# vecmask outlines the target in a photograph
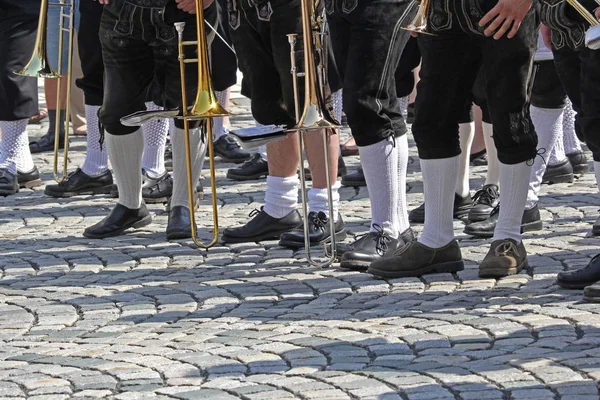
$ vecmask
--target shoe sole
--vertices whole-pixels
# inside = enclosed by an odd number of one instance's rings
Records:
[[[224,157],[218,154],[214,154],[219,157],[222,162],[228,163],[241,164],[248,160],[249,160],[249,158],[239,159],[233,159]]]
[[[479,270],[479,278],[500,278],[508,276],[515,275],[521,272],[524,268],[528,268],[528,262],[526,258],[521,264],[516,267],[507,269],[494,268],[492,269]]]
[[[42,183],[41,179],[33,179],[35,180],[28,181],[21,183],[19,183],[19,187],[22,188],[26,188],[30,189],[36,187],[38,187],[42,185]]]
[[[369,266],[370,266],[371,262],[359,260],[355,260],[349,259],[351,260],[344,260],[340,262],[340,267],[346,269],[360,271],[364,271],[368,270]]]
[[[138,229],[151,224],[152,220],[151,214],[147,216],[138,221],[135,222],[128,226],[112,232],[102,235],[86,234],[86,232],[82,233],[84,237],[92,239],[100,239],[122,235],[125,231],[131,228]]]
[[[542,230],[543,228],[543,223],[540,219],[540,221],[536,221],[521,225],[521,234],[526,232]],[[466,234],[479,238],[492,238],[495,232],[491,231],[474,231],[468,230],[466,226],[463,232]]]
[[[104,186],[93,188],[89,188],[81,191],[75,192],[54,192],[46,188],[44,194],[51,197],[60,198],[68,198],[81,195],[89,195],[106,194],[110,194],[112,189],[113,189],[113,185]]]
[[[595,283],[596,283],[596,281],[589,283],[582,284],[572,283],[561,283],[557,281],[556,284],[562,288],[570,290],[582,290],[586,288],[584,287],[590,286]]]
[[[447,262],[430,265],[415,270],[407,271],[382,271],[375,268],[369,267],[368,272],[376,276],[388,278],[418,277],[426,274],[435,273],[449,273],[458,272],[464,270],[464,263],[461,259],[460,261]]]
[[[238,175],[232,174],[228,172],[226,176],[229,179],[241,181],[254,180],[260,179],[267,176],[269,172],[263,172],[259,174],[251,175]]]
[[[466,218],[464,217],[468,217],[472,205],[465,205],[467,206],[462,206],[453,212],[453,219],[460,220],[462,220]],[[420,223],[424,223],[424,215],[421,219],[421,216],[411,217],[409,212],[409,221],[411,222]]]
[[[577,165],[573,165],[573,172],[575,175],[579,175],[584,174],[589,172],[589,165],[585,164],[579,164]]]
[[[543,179],[542,184],[548,184],[569,183],[573,183],[574,181],[574,175],[572,174],[563,174],[565,175],[560,175],[554,176],[548,179]]]
[[[222,235],[221,240],[222,243],[254,243],[266,240],[278,240],[283,233],[289,232],[294,229],[299,227],[290,227],[289,229],[266,233],[255,237],[231,237],[224,234]]]
[[[0,196],[5,197],[12,195],[13,195],[19,192],[19,191],[18,187],[15,191],[9,190],[0,190]]]
[[[296,250],[300,249],[305,247],[305,242],[288,241],[280,240],[279,246],[290,248]],[[346,240],[347,234],[345,229],[335,233],[335,237],[336,241]],[[321,245],[330,241],[331,240],[331,236],[323,239],[316,243],[311,243],[311,248],[317,246]]]
[[[583,299],[583,301],[587,302],[600,303],[600,297],[588,296],[584,294]]]
[[[365,181],[348,181],[342,180],[341,183],[342,186],[351,187],[365,187],[367,186]]]
[[[191,232],[189,231],[173,231],[171,232],[167,232],[166,235],[166,239],[170,241],[172,240],[191,239]]]

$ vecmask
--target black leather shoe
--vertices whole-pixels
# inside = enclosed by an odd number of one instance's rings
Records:
[[[113,179],[110,170],[108,170],[96,177],[92,177],[86,174],[78,167],[74,172],[70,173],[64,181],[58,184],[48,185],[46,187],[44,193],[49,196],[59,198],[65,198],[79,195],[90,194],[108,194],[113,188]]]
[[[600,236],[600,216],[599,216],[594,223],[592,227],[592,235],[595,236]]]
[[[474,222],[483,221],[490,217],[492,210],[497,206],[499,199],[499,189],[497,185],[493,184],[483,185],[482,189],[481,189],[476,192],[472,198],[473,205],[468,214],[468,223]]]
[[[413,241],[398,249],[394,252],[392,257],[386,257],[375,261],[368,267],[368,272],[376,276],[389,278],[416,277],[429,273],[457,272],[464,269],[464,265],[461,254],[461,251],[457,241],[453,240],[448,244],[440,248],[431,248],[420,243],[416,240]]]
[[[6,196],[16,194],[19,190],[19,186],[18,182],[17,177],[5,168],[0,168],[0,196]]]
[[[570,271],[563,271],[558,273],[556,283],[563,288],[572,289],[582,289],[595,283],[600,281],[600,253],[599,255],[594,256],[586,266],[578,270]]]
[[[37,140],[29,144],[30,152],[33,153],[38,153],[50,151],[54,151],[55,136],[55,132],[48,132]],[[59,134],[59,148],[62,149],[64,148],[64,133]]]
[[[462,219],[466,217],[472,207],[472,201],[470,195],[462,197],[455,193],[453,215],[453,219]],[[423,223],[425,219],[425,204],[423,203],[418,207],[409,212],[409,220],[412,222]]]
[[[344,176],[347,172],[347,168],[344,161],[342,156],[340,155],[338,158],[338,171],[337,176],[340,177]],[[305,178],[308,182],[312,180],[312,173],[309,168],[304,168],[305,174]]]
[[[142,169],[142,197],[146,203],[152,204],[157,203],[165,203],[172,196],[173,186],[173,180],[170,174],[166,171],[158,178],[151,178],[146,171]]]
[[[241,181],[258,179],[264,177],[268,176],[268,164],[266,160],[258,153],[256,153],[247,161],[238,168],[229,169],[226,175],[228,179],[237,180]]]
[[[483,221],[471,223],[465,226],[464,233],[477,237],[485,238],[489,238],[493,237],[495,228],[499,217],[499,206],[496,206],[492,212],[489,218]],[[541,230],[543,227],[537,203],[534,207],[529,210],[524,210],[521,226],[521,233],[532,231]]]
[[[342,176],[341,183],[342,186],[353,187],[362,187],[367,186],[366,181],[362,167],[359,167],[355,173],[344,175]]]
[[[143,202],[139,209],[130,209],[118,203],[111,211],[108,216],[93,226],[86,228],[83,234],[86,238],[99,239],[121,235],[126,230],[130,228],[139,228],[148,225],[152,222],[152,218]]]
[[[296,209],[282,218],[277,218],[271,217],[262,207],[260,211],[255,209],[248,215],[254,218],[244,225],[240,227],[225,229],[222,238],[222,242],[231,243],[258,242],[264,240],[270,240],[279,239],[283,233],[288,232],[302,225],[302,218]]]
[[[311,246],[321,244],[327,241],[331,240],[331,235],[330,224],[328,214],[321,212],[309,212],[308,216],[309,236]],[[297,249],[305,247],[305,240],[303,227],[291,231],[283,233],[280,238],[279,246]],[[336,240],[344,240],[346,237],[346,233],[342,217],[338,213],[338,220],[335,224],[335,236]]]
[[[31,188],[41,186],[42,184],[39,171],[35,165],[30,171],[25,172],[21,172],[17,170],[17,180],[20,188]]]
[[[585,287],[584,292],[583,301],[589,302],[600,303],[600,285],[598,284],[595,284]]]
[[[567,154],[568,159],[573,168],[573,173],[579,175],[589,172],[589,167],[587,158],[584,152],[580,150]]]
[[[181,206],[176,206],[171,208],[169,212],[168,225],[166,230],[166,234],[167,240],[186,239],[191,238],[191,233],[190,211],[187,207]]]
[[[228,134],[224,134],[218,139],[214,143],[214,149],[215,155],[219,156],[222,160],[226,162],[237,163],[241,163],[246,161],[251,158],[252,155],[242,150],[239,144],[235,139],[235,138]]]
[[[569,159],[566,159],[558,164],[548,165],[542,179],[542,184],[568,183],[572,183],[574,180],[574,171]]]
[[[355,242],[353,250],[345,252],[341,258],[340,266],[343,268],[358,270],[366,270],[372,262],[383,258],[387,256],[391,256],[396,249],[414,240],[414,234],[411,228],[409,228],[400,234],[399,238],[391,238],[377,225],[372,226],[378,231],[374,232],[370,232]]]

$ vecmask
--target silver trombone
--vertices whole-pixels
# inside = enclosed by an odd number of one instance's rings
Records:
[[[294,91],[295,111],[297,118],[296,126],[289,131],[296,131],[298,136],[300,163],[300,178],[302,202],[302,209],[305,249],[308,262],[313,266],[326,267],[332,264],[336,259],[335,218],[333,208],[333,201],[330,169],[329,134],[336,134],[335,129],[340,128],[341,124],[330,112],[325,103],[325,89],[327,85],[327,79],[325,33],[325,20],[318,12],[318,6],[319,0],[301,0],[301,16],[304,50],[304,70],[301,74],[297,70],[295,50],[297,34],[287,34],[290,45],[291,71]],[[331,234],[331,252],[327,252],[327,243],[323,244],[327,259],[321,263],[312,259],[309,232],[306,181],[304,169],[304,140],[303,135],[316,130],[321,132],[323,140],[325,163],[325,174],[327,185],[330,230]],[[303,77],[305,82],[304,107],[301,114],[299,108],[300,101],[297,81],[299,77]]]
[[[72,68],[74,33],[74,0],[58,0],[58,3],[51,3],[47,0],[42,0],[40,7],[40,14],[34,52],[25,67],[13,73],[22,76],[57,79],[57,108],[60,112],[61,98],[61,85],[62,79],[66,79],[67,83],[65,103],[65,126],[63,163],[62,176],[58,170],[58,156],[60,144],[59,136],[60,132],[60,118],[56,118],[54,148],[53,175],[56,182],[61,183],[66,179],[68,167],[69,135],[71,89],[72,77]],[[47,22],[49,6],[60,7],[59,39],[58,46],[58,63],[55,71],[48,61],[47,48]],[[63,33],[68,33],[68,49],[67,74],[63,77],[63,64],[62,55],[64,46]],[[67,7],[69,12],[64,12]]]

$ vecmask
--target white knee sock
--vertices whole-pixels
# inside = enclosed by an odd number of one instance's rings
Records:
[[[0,147],[0,168],[5,168],[16,176],[17,171],[28,172],[34,168],[33,160],[29,148],[28,134],[27,129],[28,119],[12,121],[0,121],[0,129],[2,132],[2,141]]]
[[[475,131],[474,122],[466,123],[459,124],[459,137],[461,153],[459,156],[459,167],[456,182],[455,192],[462,197],[469,195],[469,171],[470,153]]]
[[[406,123],[407,120],[408,112],[407,107],[408,109],[409,100],[409,96],[407,96],[399,98],[400,107],[400,111],[403,118]]]
[[[563,109],[546,109],[530,106],[531,117],[538,135],[538,149],[546,149],[541,156],[535,158],[529,181],[529,186],[525,208],[530,209],[536,205],[539,199],[538,196],[543,176],[547,167],[547,161],[553,148],[555,147],[558,141],[562,139],[560,134],[563,126]]]
[[[575,132],[575,117],[577,113],[573,110],[571,101],[567,99],[567,104],[564,109],[563,128],[563,139],[564,149],[567,155],[568,154],[578,151],[581,151],[581,144]]]
[[[144,147],[142,163],[142,167],[148,174],[152,178],[157,178],[165,174],[164,156],[167,136],[169,132],[169,122],[167,118],[150,120],[143,125]],[[164,109],[156,105],[152,102],[147,102],[146,107],[148,111],[159,110]]]
[[[189,202],[188,182],[185,141],[185,134],[183,129],[175,127],[171,138],[173,153],[173,194],[171,200],[171,207],[179,206],[190,207]],[[190,145],[192,165],[192,187],[195,189],[201,174],[201,170],[206,152],[206,146],[201,137],[201,128],[190,129]]]
[[[106,145],[116,179],[119,191],[119,198],[118,202],[124,206],[131,209],[136,209],[140,208],[142,201],[142,191],[141,187],[142,183],[141,170],[143,146],[143,137],[141,128],[130,134],[126,135],[113,135],[106,131]]]
[[[408,218],[408,214],[406,196],[406,183],[407,167],[409,156],[409,149],[407,136],[406,134],[396,138],[396,146],[398,154],[398,174],[397,221],[396,219],[397,224],[396,229],[399,234],[411,227]],[[406,97],[406,98],[408,102],[408,97]]]
[[[360,159],[368,189],[371,206],[372,221],[371,232],[376,232],[374,225],[378,225],[388,234],[392,237],[397,238],[399,233],[397,229],[398,195],[398,149],[392,137],[388,138],[374,144],[360,147]]]
[[[298,203],[298,199],[299,179],[297,175],[290,177],[283,177],[267,176],[267,183],[265,197],[265,202],[264,211],[273,218],[283,218],[291,212],[297,209]]]
[[[343,97],[342,90],[340,89],[332,94],[333,111],[334,117],[335,117],[337,121],[341,123],[342,118],[343,106]]]
[[[213,141],[216,141],[222,136],[226,133],[226,129],[224,125],[224,117],[218,117],[213,119],[213,127],[212,131],[213,135]],[[229,97],[229,93],[230,89],[227,89],[223,91],[215,91],[215,95],[218,101],[223,107],[227,108],[227,104]]]
[[[326,188],[312,188],[308,190],[307,196],[309,212],[323,212],[329,217],[328,194]],[[337,222],[339,218],[339,189],[342,185],[337,181],[332,187],[332,204],[333,208],[334,222]]]
[[[509,238],[521,243],[521,223],[527,198],[527,192],[529,179],[531,171],[531,166],[526,162],[522,162],[517,164],[504,164],[500,163],[500,210],[497,224],[494,233],[493,240],[505,239]]]
[[[459,156],[449,158],[424,160],[420,160],[423,178],[425,213],[425,219],[423,232],[418,239],[419,242],[431,248],[439,248],[444,246],[451,242],[454,238],[453,223],[453,213],[454,193],[456,184],[455,180],[459,166]]]
[[[98,122],[98,111],[100,106],[85,105],[85,115],[87,123],[87,134],[86,138],[87,144],[87,148],[85,160],[81,168],[86,175],[93,177],[99,176],[108,170],[108,152],[105,145],[101,146],[100,143],[100,134]]]
[[[485,184],[494,184],[498,186],[500,181],[499,174],[499,164],[496,147],[493,138],[493,125],[488,123],[482,122],[483,131],[483,135],[484,141],[486,148],[487,159],[488,163],[488,167]]]

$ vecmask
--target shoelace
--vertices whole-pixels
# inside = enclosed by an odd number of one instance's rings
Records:
[[[491,206],[498,195],[497,190],[491,185],[486,185],[481,189],[476,192],[473,197],[472,200],[474,204],[485,204]]]
[[[537,149],[537,151],[535,155],[532,159],[526,161],[526,165],[529,166],[533,166],[536,157],[538,156],[543,159],[544,164],[547,164],[547,162],[545,158],[542,155],[546,153],[546,149],[544,148],[539,148],[541,149]]]
[[[600,257],[600,253],[598,254],[593,257],[585,268],[587,269],[588,267],[592,266],[593,263]],[[595,267],[596,266],[592,267],[595,268]]]
[[[260,154],[256,153],[253,157],[243,163],[240,169],[242,169],[251,165],[256,164],[260,159],[261,161],[262,157]]]
[[[386,253],[388,249],[388,242],[391,241],[391,237],[384,231],[382,227],[377,224],[372,225],[375,230],[377,234],[376,241],[376,250],[382,254]]]
[[[325,225],[328,221],[328,219],[326,218],[322,218],[322,217],[319,213],[315,213],[312,217],[309,214],[309,220],[312,225],[315,229],[316,230],[320,230],[324,229]]]
[[[499,204],[495,206],[492,210],[490,214],[490,217],[494,215],[499,214],[499,210],[500,204]]]
[[[263,209],[263,207],[261,207],[260,210],[255,208],[256,209],[254,209],[249,213],[249,217],[253,217],[259,214]]]
[[[518,249],[516,245],[512,242],[510,241],[506,241],[496,247],[495,250],[495,255],[498,256],[505,256],[514,255],[518,254]]]

